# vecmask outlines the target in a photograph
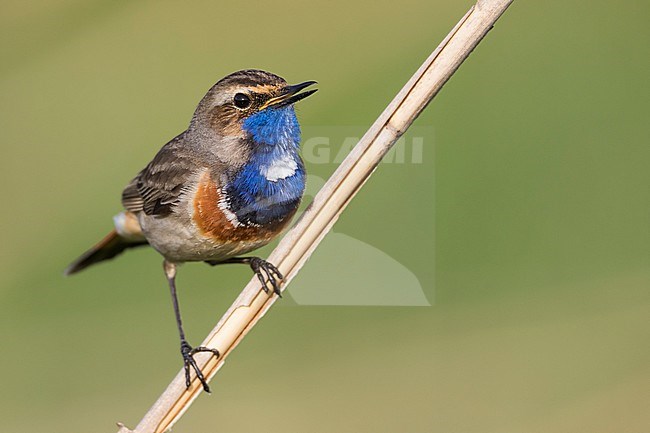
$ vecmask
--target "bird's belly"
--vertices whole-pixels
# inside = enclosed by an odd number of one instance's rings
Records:
[[[268,236],[256,237],[233,237],[229,239],[222,237],[218,238],[205,233],[196,225],[183,223],[180,217],[174,216],[169,216],[165,218],[158,218],[141,214],[140,223],[144,234],[151,246],[168,260],[175,262],[214,260],[218,261],[246,253],[265,245],[273,238]]]

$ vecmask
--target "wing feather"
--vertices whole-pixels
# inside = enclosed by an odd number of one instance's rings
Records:
[[[127,185],[122,194],[122,203],[125,209],[132,212],[144,211],[147,215],[166,216],[174,211],[187,187],[187,183],[195,171],[199,168],[195,159],[188,155],[183,146],[183,133],[163,147],[149,164]]]

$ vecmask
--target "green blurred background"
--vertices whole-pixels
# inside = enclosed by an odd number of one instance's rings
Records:
[[[650,184],[648,133],[649,2],[598,2],[516,2],[413,126],[426,133],[422,164],[383,164],[335,226],[335,231],[381,251],[411,271],[423,288],[431,307],[303,306],[290,296],[275,307],[232,355],[214,383],[214,395],[201,397],[174,429],[178,432],[646,432],[649,426]],[[133,427],[181,366],[169,296],[156,252],[141,250],[68,279],[60,275],[67,263],[110,229],[122,188],[163,143],[185,128],[197,101],[217,79],[235,70],[254,66],[276,72],[292,82],[318,79],[320,92],[299,106],[303,129],[333,126],[367,127],[466,10],[472,2],[278,2],[30,1],[5,0],[0,7],[1,171],[4,194],[0,280],[1,305],[0,406],[3,432],[114,432],[116,420]],[[180,272],[181,301],[191,342],[200,341],[250,277],[248,269],[186,265]],[[318,251],[289,290],[330,290],[331,273],[344,272],[335,247]],[[309,164],[310,173],[326,179],[335,164]],[[378,267],[370,256],[358,276]],[[339,281],[351,290],[364,281]]]

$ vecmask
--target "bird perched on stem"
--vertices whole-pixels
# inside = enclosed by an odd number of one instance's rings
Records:
[[[187,341],[183,330],[175,283],[176,269],[179,264],[190,261],[202,261],[212,265],[227,263],[240,263],[249,265],[268,294],[268,283],[275,293],[280,295],[278,283],[283,277],[276,267],[260,258],[241,256],[268,243],[286,227],[299,206],[305,187],[305,168],[299,153],[300,130],[293,104],[312,94],[317,90],[300,91],[316,83],[312,81],[290,86],[282,77],[260,70],[242,70],[227,76],[216,83],[200,101],[187,130],[163,146],[153,159],[123,190],[122,201],[125,210],[114,217],[114,229],[102,240],[70,265],[65,271],[66,275],[74,274],[95,263],[112,258],[129,248],[150,245],[164,257],[163,266],[170,290],[179,333],[186,380],[186,386],[190,386],[190,368],[194,370],[204,389],[209,392],[209,387],[193,356],[199,352],[209,352],[219,357],[217,349],[200,346],[192,347]]]

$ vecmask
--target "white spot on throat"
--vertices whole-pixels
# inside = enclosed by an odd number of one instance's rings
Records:
[[[284,155],[281,157],[274,160],[268,165],[264,165],[260,166],[260,173],[269,181],[274,182],[294,175],[298,167],[296,160],[291,155]]]

